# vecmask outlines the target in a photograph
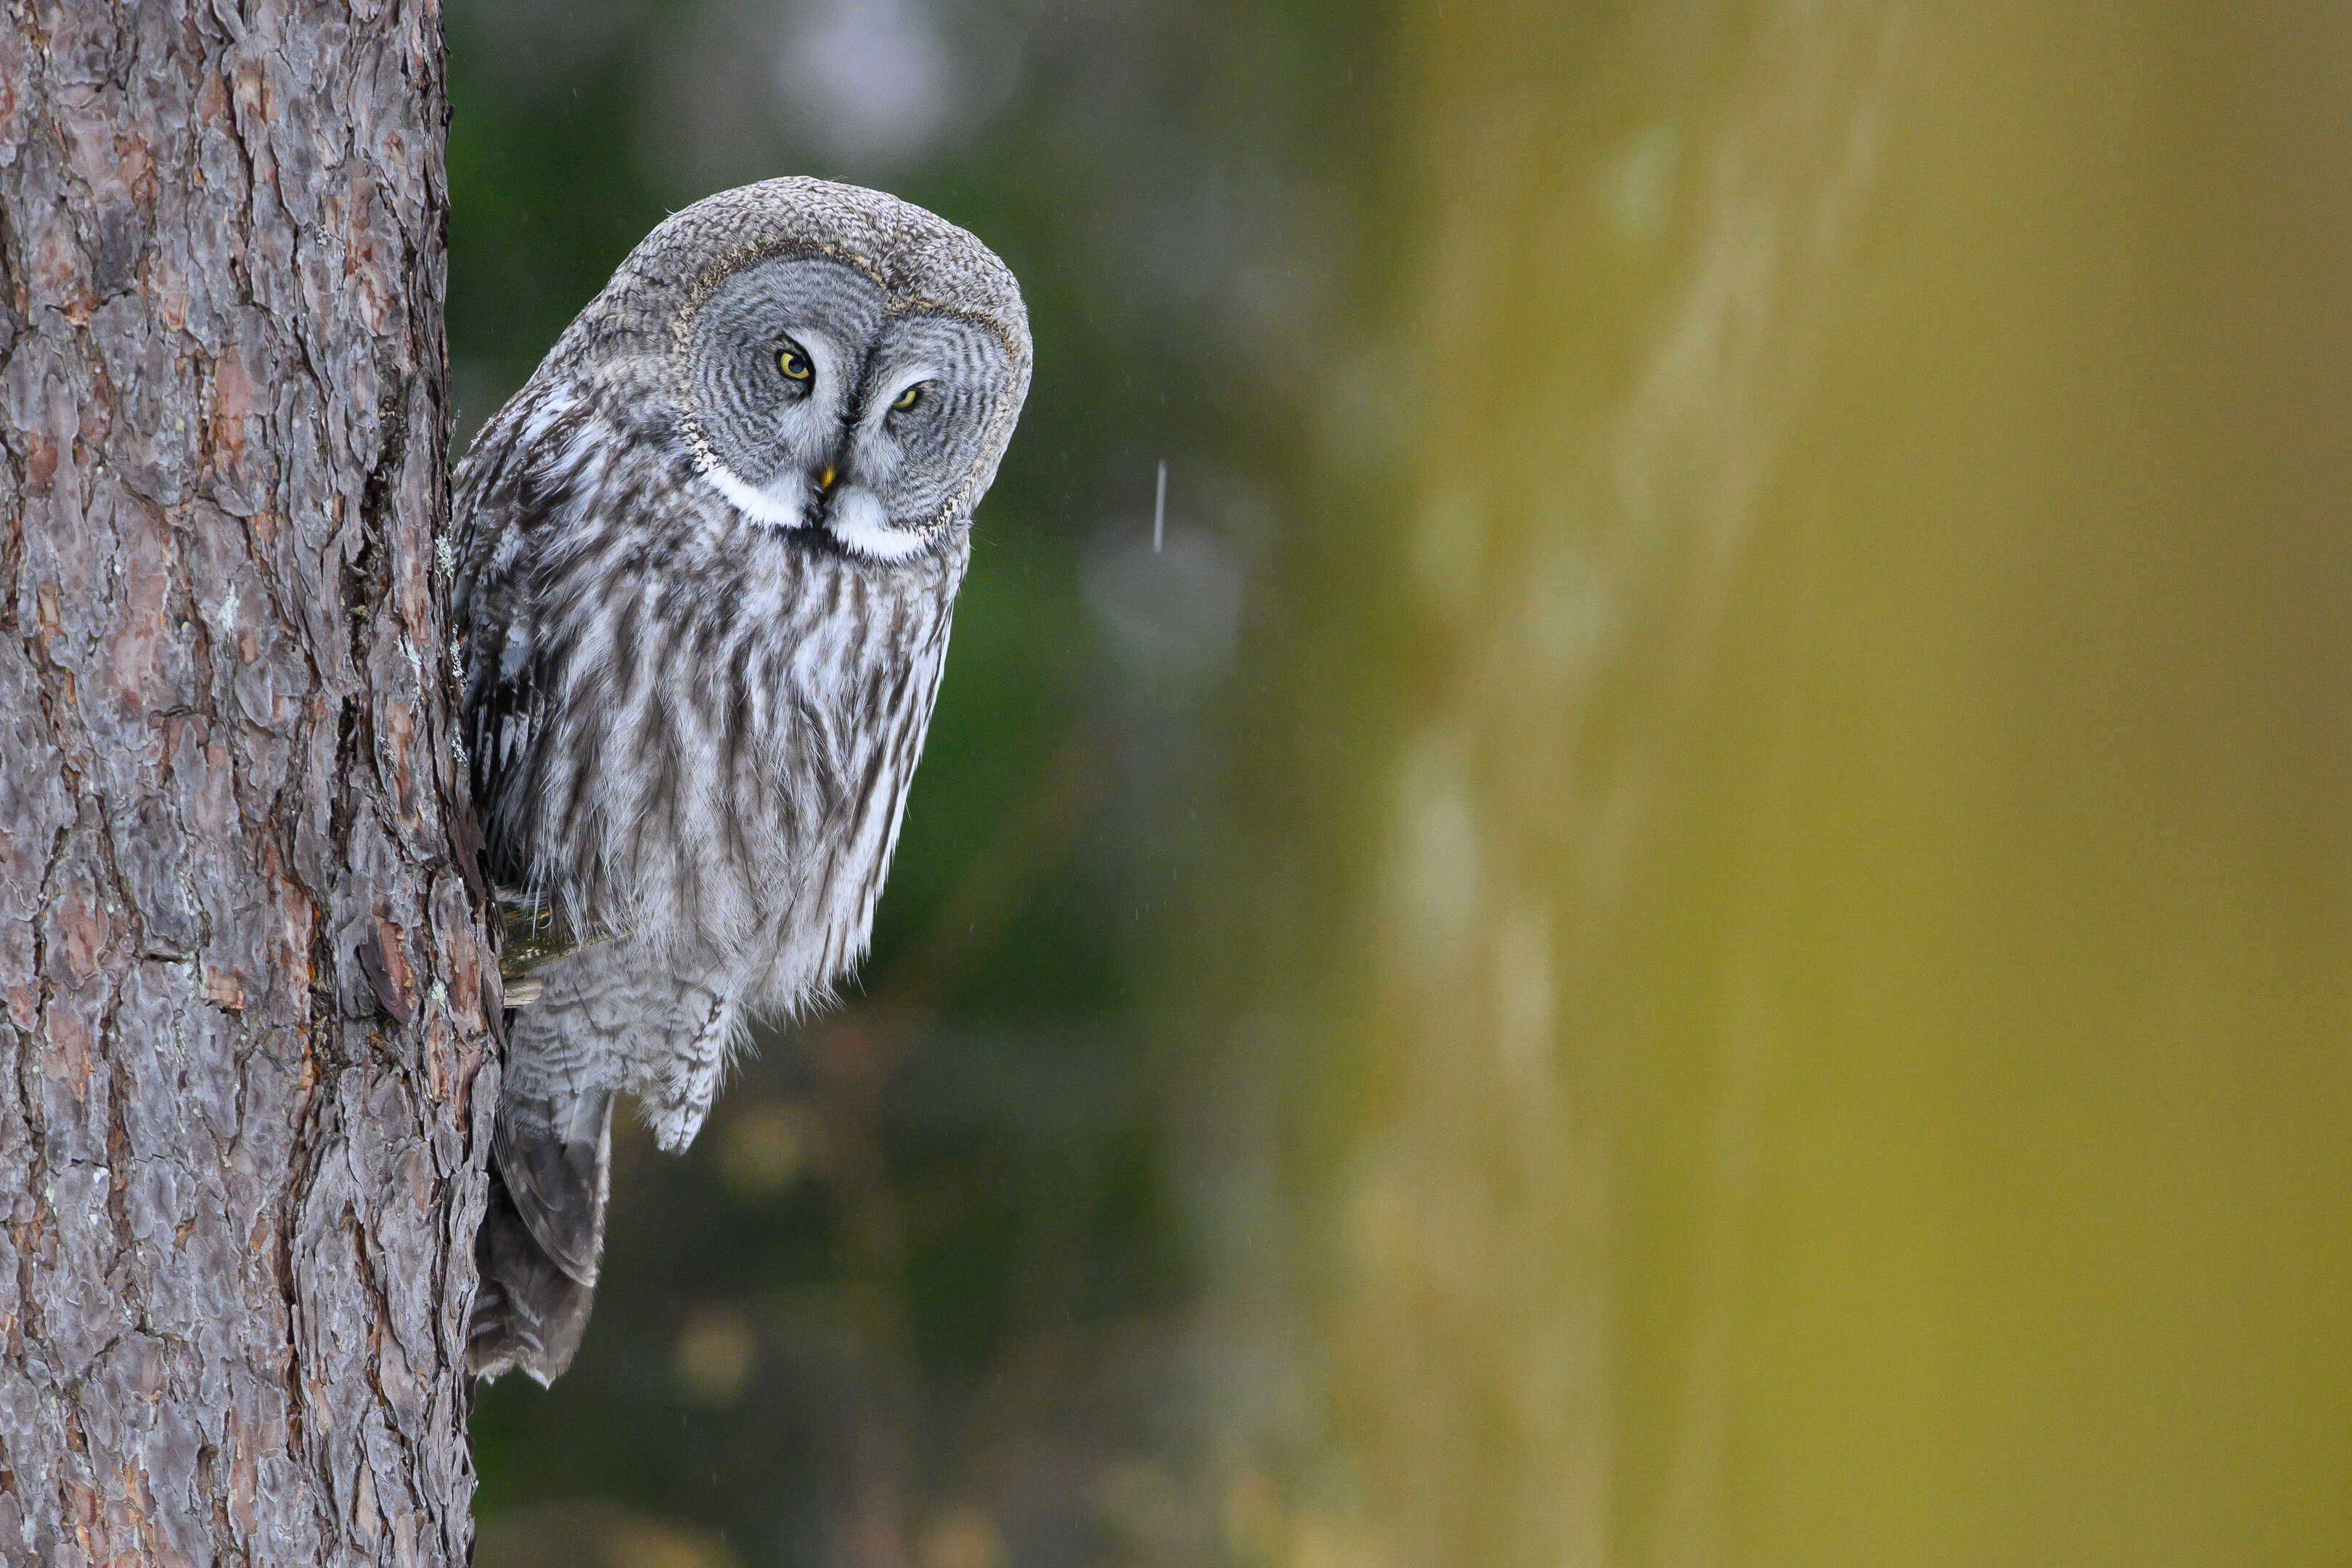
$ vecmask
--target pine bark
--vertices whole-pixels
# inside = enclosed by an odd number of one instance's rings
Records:
[[[444,89],[434,0],[336,5],[0,2],[0,1561],[62,1564],[458,1564],[470,1545],[463,1342],[489,1105],[496,985],[475,886],[450,844],[458,793],[435,538],[446,508]]]

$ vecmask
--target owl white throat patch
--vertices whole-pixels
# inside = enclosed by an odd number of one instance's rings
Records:
[[[714,457],[704,457],[698,465],[700,476],[741,513],[754,521],[794,531],[816,523],[852,552],[882,563],[908,559],[928,546],[938,531],[936,525],[914,530],[891,526],[878,500],[860,485],[847,484],[833,499],[828,511],[814,519],[800,496],[780,496],[750,484]]]

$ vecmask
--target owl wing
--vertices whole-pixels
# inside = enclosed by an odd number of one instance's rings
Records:
[[[536,998],[540,982],[523,975],[575,946],[543,897],[531,861],[543,750],[560,694],[542,605],[541,563],[576,500],[567,471],[581,419],[557,395],[529,386],[487,424],[454,476],[455,609],[464,687],[460,723],[488,868],[504,920],[500,957],[510,1007]],[[493,1142],[493,1195],[476,1245],[483,1285],[472,1323],[469,1362],[480,1376],[520,1366],[545,1383],[568,1365],[586,1319],[601,1248],[609,1167],[610,1089],[599,1084],[594,1054],[565,1051],[537,1038],[553,1021],[534,1009],[523,1023],[509,1011],[508,1083]]]
[[[579,422],[558,400],[526,390],[499,412],[478,439],[455,475],[453,507],[457,532],[455,612],[460,637],[465,690],[460,721],[475,801],[481,816],[488,870],[494,881],[526,888],[534,884],[530,861],[539,758],[557,693],[541,624],[538,565],[549,535],[575,500],[562,462]]]

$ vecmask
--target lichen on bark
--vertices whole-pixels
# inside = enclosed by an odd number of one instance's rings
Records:
[[[452,764],[445,624],[432,547],[446,505],[444,100],[438,14],[429,0],[333,5],[68,3],[0,5],[0,1561],[49,1563],[462,1563],[470,1542],[463,1343],[495,1072],[489,1040],[499,995],[478,898],[450,847],[463,787]]]

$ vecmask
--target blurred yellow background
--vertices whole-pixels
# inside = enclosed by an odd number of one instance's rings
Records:
[[[1286,1566],[2352,1563],[2352,12],[2335,5],[1747,4],[969,5],[599,5],[557,22],[453,5],[453,323],[465,417],[478,422],[659,212],[737,179],[801,170],[888,185],[978,230],[1022,275],[1039,328],[1036,392],[982,531],[946,691],[864,996],[802,1039],[774,1041],[684,1164],[625,1149],[608,1287],[579,1369],[550,1394],[499,1384],[479,1414],[486,1563],[552,1561],[585,1507],[631,1562],[1282,1564]],[[1149,548],[1155,465],[1170,462],[1167,547]]]

